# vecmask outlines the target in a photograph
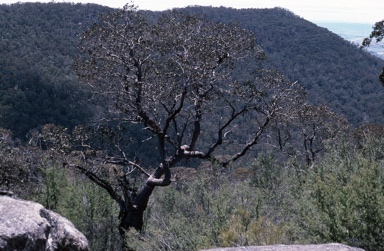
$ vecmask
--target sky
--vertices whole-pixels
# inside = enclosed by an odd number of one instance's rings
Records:
[[[384,19],[384,0],[134,0],[133,2],[139,9],[152,10],[163,10],[194,5],[220,7],[220,6],[236,8],[267,8],[280,7],[288,9],[301,17],[312,22],[337,22],[360,23],[373,24],[376,22]],[[40,2],[71,2],[94,3],[115,8],[122,8],[128,2],[132,2],[129,0],[43,0]],[[35,2],[38,0],[0,0],[0,3],[8,3],[23,2],[28,1]]]

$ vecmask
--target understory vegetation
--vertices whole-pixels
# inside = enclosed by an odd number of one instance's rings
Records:
[[[337,242],[363,248],[368,251],[383,250],[384,198],[384,163],[383,159],[384,139],[368,136],[357,144],[346,140],[337,145],[329,145],[327,153],[311,168],[294,158],[283,161],[279,161],[270,154],[264,154],[245,166],[224,169],[203,161],[197,168],[175,168],[176,177],[170,186],[155,190],[145,216],[144,231],[139,233],[132,230],[126,239],[132,249],[139,250],[197,250],[206,248],[231,246]],[[24,197],[38,201],[48,208],[56,211],[71,220],[88,239],[92,250],[123,250],[122,242],[116,227],[118,209],[107,193],[84,177],[79,175],[57,163],[47,161],[47,156],[41,169],[44,175],[39,189],[32,194],[24,194]]]

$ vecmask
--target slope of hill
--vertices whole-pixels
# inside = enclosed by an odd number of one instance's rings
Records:
[[[23,137],[31,129],[46,123],[53,123],[70,127],[82,122],[90,115],[89,108],[82,103],[84,93],[78,85],[71,65],[77,53],[76,46],[79,34],[96,20],[100,14],[109,12],[113,9],[92,4],[48,3],[19,3],[10,5],[0,5],[0,127],[12,129],[16,136]],[[303,19],[284,9],[253,9],[239,10],[228,8],[198,7],[190,7],[182,10],[192,13],[200,14],[216,21],[227,22],[235,22],[255,32],[258,38],[257,42],[264,47],[268,58],[265,63],[265,67],[278,69],[292,81],[297,81],[307,88],[309,95],[309,101],[315,104],[326,104],[345,116],[356,125],[367,123],[384,123],[383,109],[384,105],[384,92],[378,80],[378,75],[384,62],[357,48],[337,35]],[[149,12],[150,15],[156,16],[161,13]]]
[[[371,55],[326,29],[318,26],[293,14],[288,10],[280,8],[268,9],[245,9],[239,10],[227,8],[195,7],[189,7],[185,11],[203,15],[213,20],[227,22],[235,22],[255,32],[258,39],[258,43],[262,45],[267,53],[266,67],[276,68],[291,80],[300,82],[308,91],[309,101],[315,104],[324,104],[329,106],[337,112],[344,115],[355,125],[360,125],[366,123],[384,123],[384,90],[379,81],[378,77],[384,64],[383,60]]]
[[[74,126],[84,121],[90,114],[89,110],[83,101],[83,94],[76,82],[76,78],[73,72],[72,65],[73,60],[77,53],[76,46],[79,34],[96,20],[99,14],[110,10],[97,5],[64,4],[18,3],[10,5],[0,5],[0,127],[12,130],[15,137],[24,138],[29,130],[48,123],[52,123],[68,127]]]

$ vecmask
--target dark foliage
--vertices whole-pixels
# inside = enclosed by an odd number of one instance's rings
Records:
[[[23,139],[29,130],[48,123],[52,123],[68,127],[72,127],[85,121],[91,115],[88,107],[84,105],[88,100],[79,86],[72,70],[73,59],[77,53],[76,46],[78,34],[96,20],[100,12],[105,12],[109,9],[95,5],[87,5],[26,3],[24,4],[0,5],[0,29],[1,33],[0,42],[0,127],[10,129],[15,137]]]
[[[87,27],[96,21],[101,13],[109,13],[112,9],[96,5],[41,3],[19,3],[10,5],[0,5],[0,28],[1,32],[0,43],[0,107],[2,114],[0,126],[12,130],[15,136],[23,138],[28,130],[47,123],[54,123],[69,127],[84,121],[90,114],[80,102],[85,100],[79,89],[71,66],[77,51],[78,35]],[[191,7],[183,10],[193,13],[203,15],[215,21],[228,22],[235,22],[255,32],[258,44],[262,45],[268,56],[264,67],[277,69],[291,80],[296,81],[307,88],[310,102],[316,105],[326,104],[337,112],[346,116],[350,122],[356,125],[367,123],[382,123],[384,118],[382,109],[384,100],[377,74],[383,68],[383,61],[372,56],[327,30],[305,20],[284,9],[258,9],[238,10],[227,8]],[[155,21],[160,13],[147,12]]]
[[[377,43],[382,45],[382,41],[384,37],[384,20],[381,21],[377,22],[376,22],[372,32],[371,33],[369,37],[365,38],[362,44],[363,47],[366,47],[370,45],[373,39],[376,43]],[[383,85],[384,85],[384,67],[379,77],[380,80]]]

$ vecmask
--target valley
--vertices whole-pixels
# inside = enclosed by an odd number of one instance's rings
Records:
[[[316,22],[316,24],[322,27],[326,28],[330,31],[338,35],[344,39],[356,45],[357,47],[361,45],[364,38],[368,37],[372,30],[373,24],[351,23],[344,23],[322,22]],[[366,49],[374,55],[384,60],[384,49],[383,45],[375,44],[377,43],[372,43],[372,45]]]

